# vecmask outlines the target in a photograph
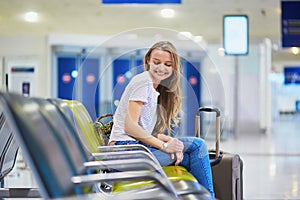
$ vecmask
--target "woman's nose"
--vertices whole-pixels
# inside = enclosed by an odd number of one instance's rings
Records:
[[[159,64],[158,67],[158,68],[162,70],[163,69],[167,66],[163,64]]]

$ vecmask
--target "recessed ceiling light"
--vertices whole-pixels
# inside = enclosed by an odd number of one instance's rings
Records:
[[[167,18],[173,18],[175,15],[175,11],[172,9],[162,9],[161,12],[162,17]]]
[[[26,15],[24,17],[25,21],[33,23],[38,21],[38,13],[36,12],[31,11],[24,14]]]
[[[295,47],[291,47],[291,50],[292,54],[297,55],[298,55],[299,51],[299,48]]]

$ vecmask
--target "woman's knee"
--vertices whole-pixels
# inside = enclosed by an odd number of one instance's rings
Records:
[[[201,139],[203,138],[191,137],[182,137],[184,138],[179,138],[179,140],[183,142],[186,150],[193,150],[200,149],[202,151],[207,153],[207,146],[205,140]]]
[[[198,146],[202,148],[203,146],[206,150],[207,148],[206,143],[204,139],[200,138],[196,138],[195,136],[194,141]]]

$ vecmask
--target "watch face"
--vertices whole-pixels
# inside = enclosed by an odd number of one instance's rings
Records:
[[[166,143],[163,144],[164,149],[166,149],[168,146],[168,144]]]

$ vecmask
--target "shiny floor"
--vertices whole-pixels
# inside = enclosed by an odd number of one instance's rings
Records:
[[[242,157],[244,164],[244,199],[249,200],[277,200],[281,199],[285,200],[290,199],[300,199],[300,120],[300,116],[285,116],[273,122],[272,127],[272,131],[268,134],[255,133],[247,134],[240,133],[236,139],[233,138],[221,140],[221,149],[228,152],[238,153]],[[208,140],[208,146],[214,146]]]
[[[236,139],[232,138],[222,140],[221,145],[222,150],[233,153],[238,153],[244,161],[244,171],[243,175],[244,181],[244,200],[277,200],[300,199],[300,120],[300,116],[294,116],[292,117],[283,117],[273,122],[272,130],[269,134],[253,133],[240,133]],[[22,162],[19,161],[18,167],[6,180],[5,186],[35,186],[35,182],[32,177],[30,171],[26,166],[22,166]],[[207,141],[208,147],[213,147],[213,141]]]

